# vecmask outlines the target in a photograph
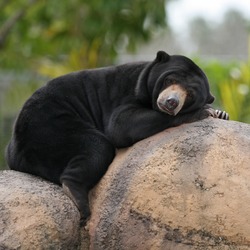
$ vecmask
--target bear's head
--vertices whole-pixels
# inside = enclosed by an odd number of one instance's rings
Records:
[[[143,70],[138,80],[136,88],[136,94],[138,99],[145,104],[151,105],[154,109],[174,116],[180,113],[187,113],[201,108],[207,104],[211,104],[214,100],[214,98],[210,92],[209,85],[207,78],[203,71],[191,60],[186,57],[177,55],[171,56],[161,50],[157,54],[156,59]]]

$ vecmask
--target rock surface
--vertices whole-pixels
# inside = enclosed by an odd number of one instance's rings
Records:
[[[77,209],[71,201],[62,191],[61,187],[27,174],[11,171],[0,171],[0,250],[6,250],[19,249],[23,250],[58,249],[76,249],[80,244],[79,213]]]
[[[209,118],[203,121],[172,128],[138,143],[129,149],[120,151],[107,173],[92,193],[92,216],[89,223],[90,249],[100,250],[109,249],[121,250],[134,249],[138,250],[157,249],[169,250],[174,249],[213,249],[217,250],[250,249],[250,125],[237,122]]]
[[[61,187],[29,175],[12,171],[0,171],[0,250],[25,249],[57,249],[126,250],[205,250],[250,250],[250,125],[236,122],[210,118],[202,121],[169,129],[136,144],[130,148],[118,151],[117,156],[100,182],[92,191],[90,196],[92,215],[87,226],[87,231],[83,228],[79,228],[79,214],[77,209],[68,197],[63,194]]]

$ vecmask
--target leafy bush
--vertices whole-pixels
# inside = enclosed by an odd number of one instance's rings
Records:
[[[216,96],[215,106],[228,112],[231,120],[234,120],[243,122],[250,123],[250,62],[243,62],[223,63],[216,61],[211,61],[206,63],[196,60],[196,61],[203,69],[207,75],[210,83],[212,93]]]
[[[12,72],[6,71],[0,71],[0,81],[2,84],[2,91],[0,97],[0,170],[6,167],[4,156],[4,150],[9,140],[10,140],[11,132],[15,118],[18,112],[31,94],[43,84],[45,79],[40,76],[32,74],[26,71],[21,73],[13,71]]]

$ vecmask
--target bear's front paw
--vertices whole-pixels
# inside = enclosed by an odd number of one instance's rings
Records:
[[[207,109],[207,110],[210,116],[214,117],[212,118],[217,118],[227,120],[229,120],[229,114],[227,112],[219,110],[215,110],[211,108]]]

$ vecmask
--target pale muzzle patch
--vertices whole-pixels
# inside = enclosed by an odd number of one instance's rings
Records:
[[[185,102],[187,94],[185,90],[178,84],[174,84],[172,85],[171,85],[162,91],[159,95],[157,99],[157,105],[160,110],[161,111],[173,116],[177,115],[182,108]]]

